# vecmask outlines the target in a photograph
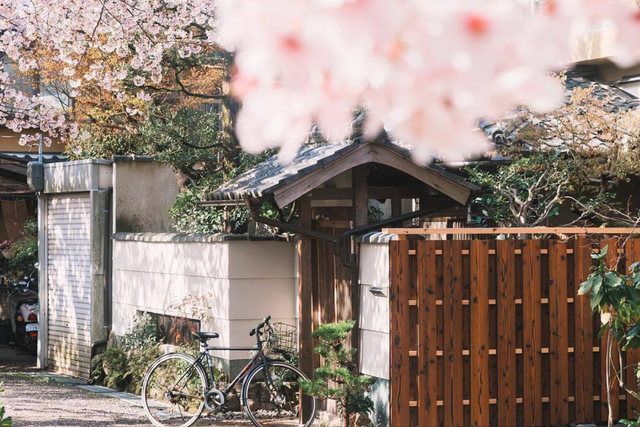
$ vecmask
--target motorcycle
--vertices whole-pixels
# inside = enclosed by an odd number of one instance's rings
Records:
[[[38,311],[39,307],[37,285],[37,272],[38,266],[36,262],[35,268],[30,275],[17,282],[10,282],[9,301],[9,309],[12,314],[11,319],[11,326],[14,339],[17,346],[24,348],[31,353],[36,353],[37,349],[38,325]]]

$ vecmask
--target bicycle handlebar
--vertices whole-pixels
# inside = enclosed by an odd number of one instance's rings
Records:
[[[263,334],[261,330],[265,327],[264,326],[268,325],[271,318],[270,314],[263,319],[263,320],[257,327],[251,330],[249,335],[252,337],[257,333],[260,335]]]

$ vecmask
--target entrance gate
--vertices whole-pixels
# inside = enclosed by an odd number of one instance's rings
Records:
[[[587,297],[577,296],[578,288],[591,271],[591,252],[608,244],[609,262],[614,263],[619,258],[620,272],[640,258],[640,240],[629,240],[623,248],[617,250],[617,238],[594,243],[584,237],[564,242],[560,240],[495,240],[395,241],[390,245],[390,332],[391,424],[395,427],[422,426],[535,426],[590,422],[607,419],[606,388],[602,386],[606,367],[602,355],[606,338],[596,338],[601,325],[598,316],[592,316]],[[634,410],[640,410],[640,402],[615,387],[612,402],[614,419],[634,416]],[[640,360],[639,350],[622,353],[623,366],[636,365]],[[624,376],[632,388],[636,385],[634,369],[625,369]]]

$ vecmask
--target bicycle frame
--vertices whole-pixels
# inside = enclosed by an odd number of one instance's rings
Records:
[[[237,375],[222,392],[226,397],[230,391],[256,366],[262,363],[268,376],[269,371],[269,357],[265,356],[261,343],[256,346],[248,347],[232,347],[206,346],[202,348],[198,357],[195,361],[173,385],[172,390],[184,378],[192,371],[197,364],[203,365],[201,361],[206,357],[209,370],[209,390],[205,390],[205,394],[212,389],[217,389],[213,373],[214,371],[212,357],[210,352],[223,350],[232,351],[258,351],[238,375]]]

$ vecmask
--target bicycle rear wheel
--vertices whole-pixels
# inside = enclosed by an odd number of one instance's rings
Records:
[[[207,378],[203,369],[199,364],[195,364],[195,358],[185,354],[174,353],[165,355],[157,359],[148,370],[143,380],[141,392],[145,413],[151,422],[156,426],[188,427],[194,424],[202,413],[204,406],[204,395],[207,388]]]
[[[306,375],[295,366],[282,362],[270,362],[268,376],[264,371],[264,365],[259,365],[249,373],[243,385],[242,392],[243,401],[247,415],[257,427],[284,427],[301,426],[308,427],[312,424],[316,414],[316,401],[313,397],[304,395],[298,381],[300,379],[307,379]],[[303,415],[301,415],[300,399],[301,395],[304,408]]]

